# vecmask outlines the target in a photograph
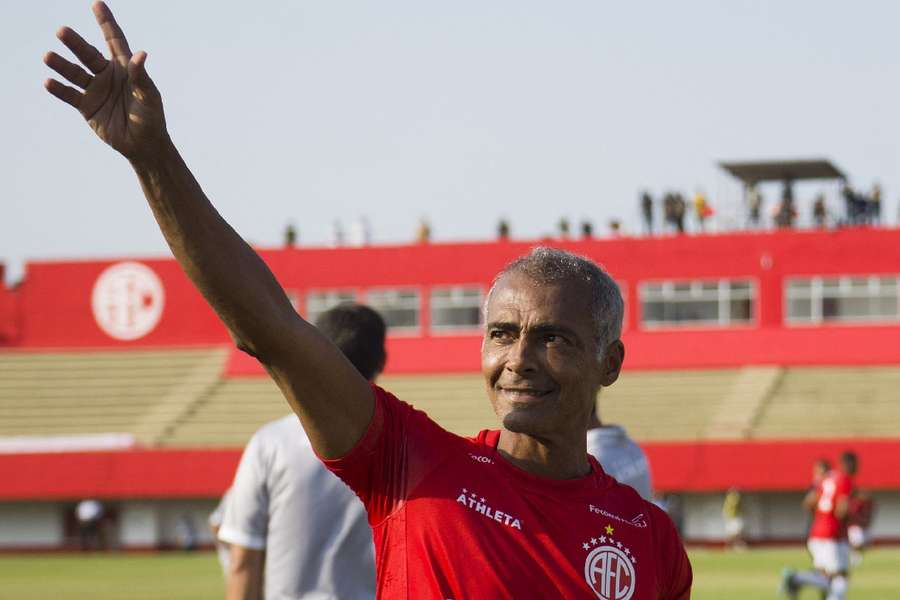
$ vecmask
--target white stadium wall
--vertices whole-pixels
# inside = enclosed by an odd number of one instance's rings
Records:
[[[115,549],[136,550],[179,548],[185,545],[189,526],[192,531],[194,545],[208,547],[214,543],[207,520],[219,499],[199,499],[194,500],[131,500],[108,502],[108,508],[117,514],[117,522],[109,528],[110,545]],[[74,503],[48,502],[0,502],[0,551],[35,550],[77,547],[77,531],[66,536],[66,512]],[[798,542],[804,538],[809,521],[799,508],[802,493],[780,493],[748,493],[743,495],[743,513],[745,521],[745,539],[751,543]],[[682,495],[682,532],[687,542],[698,544],[720,544],[724,538],[724,525],[721,512],[724,493],[693,494]],[[897,543],[900,539],[900,490],[873,493],[877,508],[870,533],[874,541]]]
[[[123,549],[178,548],[186,546],[188,534],[193,536],[193,545],[208,546],[214,543],[207,519],[216,506],[219,500],[154,500],[124,501],[119,504],[118,546]]]
[[[803,494],[798,492],[768,493],[742,493],[743,516],[745,523],[744,536],[747,541],[763,543],[800,540],[805,537],[809,524],[809,519],[800,508]],[[724,493],[709,493],[705,494],[684,494],[683,499],[683,534],[686,540],[695,543],[720,543],[725,537],[722,513]],[[874,540],[897,542],[900,538],[900,492],[896,491],[874,492],[875,514],[870,531]]]
[[[47,549],[58,548],[64,544],[64,524],[62,506],[56,503],[11,502],[13,503],[0,503],[0,548]]]

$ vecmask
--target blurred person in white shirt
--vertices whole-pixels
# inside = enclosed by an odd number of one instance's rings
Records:
[[[363,504],[347,486],[324,467],[313,451],[308,438],[295,415],[291,414],[265,425],[256,432],[245,449],[226,502],[218,539],[230,546],[226,591],[228,599],[338,598],[351,600],[375,598],[374,544]],[[347,303],[324,312],[316,321],[316,326],[335,343],[363,376],[372,381],[383,371],[386,358],[384,346],[385,324],[377,312],[365,306]]]

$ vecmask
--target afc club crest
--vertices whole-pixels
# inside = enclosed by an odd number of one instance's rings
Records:
[[[614,530],[611,526],[606,526],[606,535],[591,538],[582,545],[583,549],[589,551],[585,561],[584,572],[585,580],[600,600],[630,600],[635,591],[636,577],[635,566],[637,560],[627,547],[612,537]]]
[[[101,273],[94,286],[91,300],[92,310],[98,326],[112,338],[125,341],[138,339],[152,331],[158,323],[162,315],[164,300],[163,286],[158,276],[147,266],[134,262],[123,262],[111,266]]]

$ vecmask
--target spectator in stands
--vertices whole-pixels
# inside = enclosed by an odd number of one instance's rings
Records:
[[[827,208],[824,193],[819,193],[816,197],[813,204],[813,222],[816,227],[821,228],[825,228],[827,225]]]
[[[705,225],[706,219],[712,215],[712,210],[706,197],[702,190],[698,190],[695,194],[693,200],[693,205],[698,227],[701,232],[705,230]]]
[[[604,424],[600,421],[596,405],[592,411],[590,426],[587,432],[587,452],[596,458],[605,472],[621,483],[633,487],[645,500],[652,501],[654,497],[649,463],[643,450],[628,435],[622,426],[611,424]]]
[[[297,239],[297,233],[296,229],[293,224],[288,224],[284,231],[284,246],[287,248],[292,248],[296,245]]]
[[[375,592],[374,549],[364,507],[356,496],[321,464],[296,416],[290,414],[261,427],[247,444],[233,483],[217,537],[231,546],[227,590],[229,599],[263,597],[270,599],[309,597],[372,598]],[[368,307],[347,303],[324,312],[317,320],[316,327],[339,347],[350,362],[366,379],[373,381],[383,369],[387,357],[384,346],[386,326],[379,314]]]
[[[497,226],[497,235],[498,241],[508,241],[510,237],[510,225],[506,219],[501,218]]]
[[[791,179],[786,179],[783,184],[782,198],[775,216],[775,223],[780,228],[792,228],[796,217],[796,212],[794,204],[793,183]]]
[[[587,220],[583,220],[581,224],[581,236],[583,240],[588,240],[593,238],[593,226],[591,222]]]
[[[746,194],[748,206],[749,226],[755,229],[760,227],[761,223],[761,217],[763,209],[763,198],[761,193],[755,184],[748,185]]]
[[[844,199],[846,212],[845,219],[845,223],[851,225],[861,224],[863,217],[865,210],[865,200],[860,197],[846,181],[842,187],[842,195]]]
[[[869,201],[869,215],[868,222],[871,224],[880,224],[881,220],[882,192],[881,187],[879,183],[874,183]]]
[[[429,223],[425,217],[422,217],[419,222],[416,233],[416,242],[419,244],[426,244],[430,242],[431,234],[431,228]]]
[[[646,235],[653,235],[653,199],[648,190],[644,190],[640,196],[640,205],[644,228]]]
[[[723,504],[722,511],[724,523],[725,541],[727,546],[733,549],[742,549],[746,547],[743,535],[745,524],[743,516],[742,496],[738,488],[732,487],[726,492]]]
[[[570,236],[570,227],[569,220],[563,216],[559,221],[557,226],[558,230],[558,235],[559,239],[564,240],[568,240]]]
[[[621,222],[617,219],[611,219],[608,223],[611,237],[616,238],[621,237],[622,231]]]
[[[666,192],[663,197],[663,219],[665,228],[670,231],[677,231],[677,220],[675,216],[675,195],[671,192]]]
[[[686,203],[683,194],[679,193],[674,194],[673,212],[674,210],[673,216],[676,229],[678,233],[683,234],[685,231]]]

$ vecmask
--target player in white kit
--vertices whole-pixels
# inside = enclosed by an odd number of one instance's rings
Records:
[[[649,501],[653,500],[652,480],[648,461],[644,452],[628,435],[622,426],[615,425],[603,425],[599,419],[595,408],[592,417],[591,427],[587,433],[587,450],[601,465],[604,471],[621,483],[631,486],[645,499]]]
[[[275,600],[307,598],[372,599],[375,594],[374,548],[364,506],[346,485],[326,469],[315,455],[308,438],[295,415],[291,414],[265,425],[256,432],[246,447],[230,491],[218,537],[231,546],[227,586],[228,599],[261,598]],[[386,326],[376,311],[360,305],[344,304],[325,312],[316,322],[317,327],[341,349],[350,361],[367,379],[372,380],[382,371],[385,361],[384,339]]]

